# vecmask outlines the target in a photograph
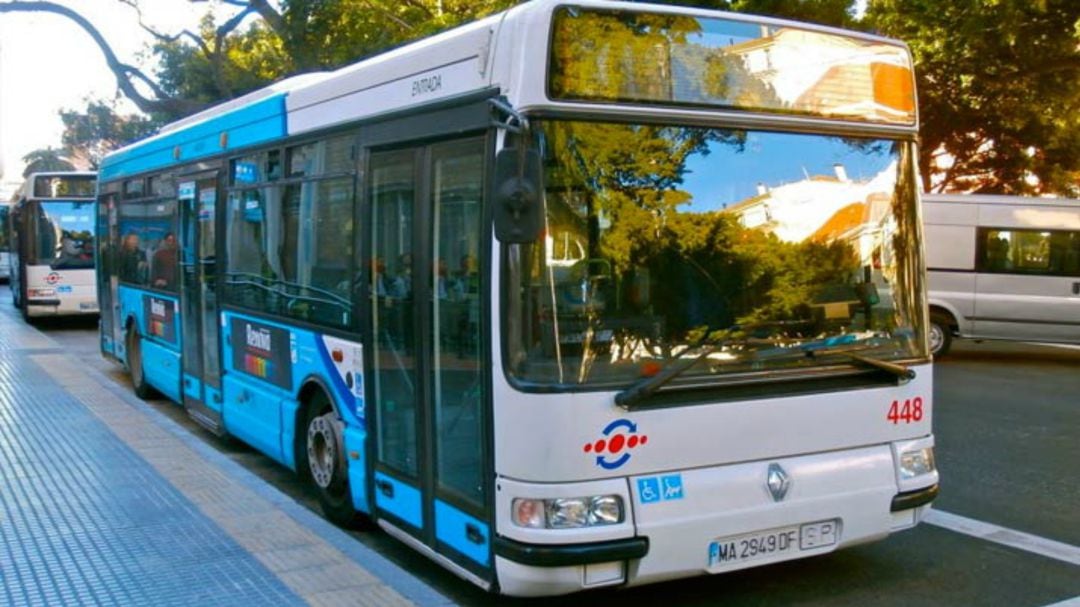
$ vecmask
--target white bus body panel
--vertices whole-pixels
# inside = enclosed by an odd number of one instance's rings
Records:
[[[988,195],[923,195],[930,305],[948,310],[957,322],[961,337],[1080,343],[1080,295],[1074,291],[1080,277],[978,272],[976,268],[977,232],[979,228],[1051,230],[1080,230],[1080,201]]]
[[[24,292],[28,294],[25,304],[27,315],[31,317],[98,314],[95,273],[94,269],[53,270],[48,266],[28,266],[26,270],[26,287]],[[55,295],[38,297],[30,296],[36,290],[51,290]],[[48,302],[54,305],[41,305],[41,302]]]
[[[592,392],[559,395],[522,393],[512,388],[496,373],[494,401],[499,404],[495,412],[495,452],[498,475],[529,482],[567,482],[643,474],[856,448],[931,435],[932,365],[914,367],[918,377],[903,386],[889,386],[770,398],[767,385],[763,385],[761,399],[686,405],[628,412],[614,405],[614,393]],[[617,434],[648,439],[645,443],[619,452],[631,454],[627,461],[612,470],[597,464],[597,453],[584,448],[601,439],[609,440]],[[886,419],[893,402],[913,401],[918,397],[926,413],[916,422],[895,424]],[[629,421],[637,430],[621,430],[604,435],[604,429],[620,418]],[[606,460],[612,464],[617,458],[612,455]]]
[[[490,86],[489,58],[495,29],[501,16],[476,22],[337,71],[314,83],[287,95],[288,129],[290,135],[313,131],[482,90]]]

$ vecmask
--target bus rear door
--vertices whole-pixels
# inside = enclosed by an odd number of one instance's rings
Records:
[[[215,222],[218,194],[218,177],[216,173],[182,177],[178,188],[181,223],[181,285],[180,302],[182,325],[182,352],[183,368],[182,381],[183,403],[191,417],[212,431],[221,434],[223,430],[221,413],[222,405],[218,305],[215,287],[216,269],[216,251]]]

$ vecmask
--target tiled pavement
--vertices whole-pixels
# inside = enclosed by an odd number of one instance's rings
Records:
[[[56,342],[6,310],[0,316],[0,605],[23,606],[52,605],[449,605],[447,599],[205,445],[88,366],[62,351]]]

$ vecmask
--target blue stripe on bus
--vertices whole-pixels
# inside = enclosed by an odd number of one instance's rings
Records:
[[[179,353],[182,336],[182,319],[177,297],[164,295],[135,287],[120,285],[117,291],[117,298],[120,308],[119,321],[125,324],[128,318],[133,318],[138,332],[144,338],[144,343],[152,341],[171,351]],[[173,302],[174,310],[175,344],[152,337],[147,324],[144,296],[152,296],[159,299]],[[114,353],[122,362],[127,363],[125,344],[119,342],[114,345]]]
[[[418,529],[423,529],[423,523],[421,495],[419,489],[377,471],[375,477],[376,488],[374,492],[376,505],[380,508]],[[383,491],[379,486],[388,486],[390,491]]]
[[[347,425],[344,432],[344,439],[348,469],[348,474],[353,503],[355,507],[365,514],[371,514],[371,507],[367,495],[366,456],[366,431],[362,428]]]
[[[225,428],[230,434],[257,449],[264,454],[283,464],[288,465],[284,459],[282,445],[283,439],[281,411],[285,402],[292,399],[283,398],[281,391],[266,384],[238,373],[228,373],[223,378],[222,383],[224,400],[222,412]],[[291,451],[291,445],[284,451]]]
[[[237,149],[287,136],[286,121],[285,94],[278,94],[244,107],[238,108],[183,129],[154,138],[107,157],[104,161],[99,173],[99,180],[103,182],[143,172],[162,168],[216,155],[228,149]],[[222,147],[221,137],[225,133],[227,137],[226,147]],[[174,152],[179,148],[179,158]]]
[[[145,381],[174,402],[180,402],[180,354],[164,346],[149,340],[143,339],[141,346],[143,369]]]
[[[436,539],[446,544],[458,552],[485,567],[490,566],[490,535],[488,525],[440,500],[435,500],[435,527]],[[469,537],[469,526],[472,526],[473,536],[478,542]]]
[[[326,347],[324,340],[320,339],[315,339],[318,352],[326,370],[326,374],[329,378],[334,390],[337,394],[337,400],[342,406],[352,408],[360,423],[363,424],[364,420],[360,411],[355,408],[355,398],[341,376]]]
[[[183,394],[197,401],[202,402],[202,390],[201,392],[202,383],[200,379],[187,373],[183,373]]]

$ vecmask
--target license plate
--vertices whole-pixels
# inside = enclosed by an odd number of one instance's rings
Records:
[[[839,531],[839,519],[827,520],[773,529],[717,539],[709,543],[708,560],[708,569],[720,568],[755,560],[796,553],[833,545],[837,542]]]
[[[81,311],[98,311],[98,305],[93,302],[80,302],[79,307]]]

